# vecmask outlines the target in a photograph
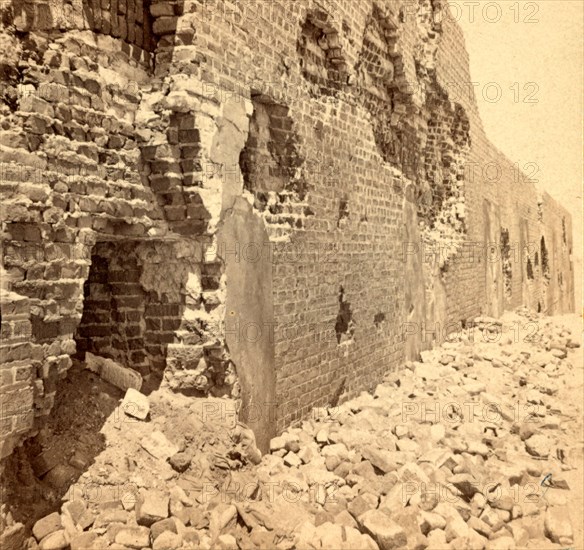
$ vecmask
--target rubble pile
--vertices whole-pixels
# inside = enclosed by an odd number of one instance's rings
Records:
[[[271,440],[270,454],[260,458],[250,430],[236,422],[229,400],[214,399],[196,400],[156,392],[147,398],[132,389],[125,399],[137,405],[109,418],[102,431],[107,434],[106,448],[70,490],[61,509],[35,522],[26,547],[43,550],[136,549],[172,550],[181,548],[228,549],[278,548],[283,549],[470,549],[563,548],[581,543],[581,534],[573,520],[582,508],[573,493],[582,465],[582,403],[571,397],[581,392],[579,337],[557,321],[524,313],[507,315],[502,320],[478,319],[475,333],[456,334],[439,348],[422,353],[421,361],[408,363],[403,370],[389,374],[375,389],[339,406],[314,410],[312,418]]]

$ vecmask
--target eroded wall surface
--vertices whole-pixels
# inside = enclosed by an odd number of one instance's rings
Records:
[[[50,412],[57,381],[65,376],[73,357],[89,351],[113,358],[140,372],[150,387],[160,384],[189,395],[228,395],[248,404],[263,399],[249,370],[265,378],[270,386],[254,429],[279,429],[307,415],[312,407],[335,403],[374,385],[380,377],[469,319],[525,304],[550,314],[574,310],[570,215],[547,195],[539,196],[527,176],[490,143],[483,131],[472,89],[460,90],[471,81],[462,32],[451,19],[438,16],[444,7],[437,0],[356,2],[349,0],[246,2],[103,0],[46,3],[15,0],[2,4],[0,130],[3,268],[2,371],[4,456]],[[254,309],[245,305],[245,283],[255,292],[272,289]],[[238,309],[238,328],[227,327],[232,310]],[[267,363],[249,365],[254,355]]]

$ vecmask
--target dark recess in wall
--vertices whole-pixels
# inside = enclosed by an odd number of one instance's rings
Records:
[[[549,262],[549,258],[547,248],[545,243],[545,239],[542,235],[540,246],[541,250],[541,259],[542,273],[545,279],[549,281],[551,277],[550,273]]]
[[[533,280],[534,279],[534,275],[532,263],[530,258],[528,258],[527,261],[526,270],[527,272],[527,276],[529,280]]]
[[[380,312],[381,313],[377,313],[374,317],[374,323],[377,328],[379,328],[379,327],[384,320],[386,319],[385,314]]]
[[[353,315],[350,303],[344,300],[344,289],[341,285],[339,293],[339,310],[335,326],[336,337],[339,344],[345,341],[352,339],[354,332],[354,323],[351,316]]]
[[[348,218],[349,216],[348,203],[348,199],[345,197],[340,200],[339,207],[339,212],[337,222],[337,228],[341,227]]]
[[[266,214],[266,220],[271,224],[290,227],[303,228],[304,217],[314,215],[314,211],[304,204],[308,191],[308,184],[302,174],[301,168],[304,162],[298,151],[298,139],[293,127],[293,122],[287,106],[276,102],[266,95],[252,94],[253,114],[250,121],[249,134],[245,145],[240,154],[239,163],[244,182],[244,188],[254,195],[254,207],[261,212]]]
[[[501,231],[501,240],[500,247],[501,245],[502,266],[504,278],[504,285],[505,295],[509,300],[512,296],[512,271],[511,250],[509,230],[502,228]]]

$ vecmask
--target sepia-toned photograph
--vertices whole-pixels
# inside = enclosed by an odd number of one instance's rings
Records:
[[[583,351],[584,0],[0,0],[0,550],[584,550],[584,360]]]

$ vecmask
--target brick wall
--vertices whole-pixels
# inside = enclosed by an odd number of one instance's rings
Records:
[[[122,243],[97,243],[93,251],[90,274],[84,286],[84,306],[83,315],[75,337],[79,354],[83,359],[86,352],[110,358],[139,372],[146,378],[153,371],[161,378],[166,364],[166,347],[175,340],[174,332],[179,328],[181,319],[181,303],[168,296],[145,291],[140,281],[144,268],[136,254],[136,243]]]
[[[4,458],[10,454],[17,443],[29,432],[33,425],[33,407],[35,392],[33,370],[37,370],[38,357],[33,357],[33,351],[30,341],[31,334],[30,311],[29,299],[3,289],[0,292],[0,305],[2,312],[0,354],[0,390],[2,394],[0,425],[0,458]]]
[[[152,51],[156,45],[152,30],[152,18],[147,0],[85,0],[76,4],[67,2],[57,3],[47,1],[13,0],[5,5],[12,7],[12,20],[18,30],[22,32],[33,31],[45,31],[77,29],[90,29],[95,32],[105,34],[148,51]]]
[[[246,276],[269,279],[274,322],[261,336],[273,347],[277,429],[306,416],[312,407],[342,400],[374,385],[386,371],[398,368],[406,356],[404,324],[415,319],[419,351],[424,331],[523,304],[552,313],[573,310],[570,252],[572,245],[570,216],[546,194],[541,200],[531,182],[485,137],[473,92],[463,86],[471,80],[462,32],[451,19],[438,20],[439,2],[326,0],[247,2],[103,0],[79,3],[16,1],[2,4],[0,35],[7,56],[0,61],[2,126],[0,133],[3,263],[10,289],[30,302],[31,345],[41,349],[31,382],[38,390],[33,414],[39,419],[49,412],[57,379],[65,375],[73,353],[87,350],[109,356],[188,395],[240,395],[236,367],[225,344],[226,321],[236,316],[245,326],[246,312],[225,310],[229,289],[245,283]],[[266,241],[217,243],[217,234],[241,197],[253,205],[253,216],[266,227]],[[269,255],[268,273],[252,270],[253,250]],[[404,277],[409,254],[415,254],[420,277]],[[549,250],[547,277],[541,268],[541,237]],[[241,401],[262,399],[253,388],[241,387]],[[227,280],[225,265],[237,262],[236,279]],[[490,245],[499,251],[493,258],[485,252]]]

